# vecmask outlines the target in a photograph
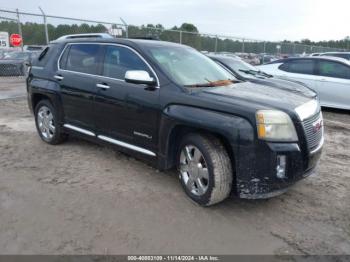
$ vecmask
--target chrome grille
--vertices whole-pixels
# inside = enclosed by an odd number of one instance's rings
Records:
[[[310,151],[318,147],[322,140],[323,136],[323,119],[321,113],[319,113],[308,119],[304,121],[303,122],[303,126],[305,133],[307,144],[307,145]]]

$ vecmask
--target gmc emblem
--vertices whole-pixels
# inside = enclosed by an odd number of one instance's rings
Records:
[[[322,128],[323,124],[323,120],[322,119],[318,120],[319,121],[313,123],[313,132],[316,133]]]

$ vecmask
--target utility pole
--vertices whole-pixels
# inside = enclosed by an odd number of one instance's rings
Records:
[[[215,43],[215,54],[217,52],[218,42],[218,37],[216,34]]]
[[[126,33],[126,38],[129,38],[128,31],[128,24],[120,17],[121,22],[122,22],[125,27]]]
[[[22,38],[21,49],[23,52],[23,38],[21,24],[20,20],[19,11],[17,8],[16,11],[17,17],[18,31]]]
[[[297,44],[293,43],[293,55],[297,54],[296,53],[296,45]]]
[[[46,43],[48,46],[49,42],[49,38],[48,31],[47,22],[46,15],[40,6],[38,7],[41,12],[43,16],[44,25],[45,29],[45,33]]]

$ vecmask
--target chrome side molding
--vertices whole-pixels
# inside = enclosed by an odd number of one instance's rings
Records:
[[[101,135],[98,135],[97,137],[102,140],[107,142],[112,143],[116,145],[130,149],[144,154],[152,156],[156,156],[157,155],[153,152],[143,148],[133,145],[117,140]]]
[[[142,153],[148,155],[152,156],[156,156],[157,155],[153,152],[143,148],[114,139],[102,135],[98,135],[97,138],[110,143],[126,148]],[[80,128],[69,124],[64,124],[63,126],[66,128],[76,131],[83,134],[91,136],[96,137],[96,134],[92,132],[85,129]]]
[[[80,128],[69,124],[64,124],[63,126],[69,129],[85,134],[91,136],[95,137],[96,135],[92,132],[85,129]]]

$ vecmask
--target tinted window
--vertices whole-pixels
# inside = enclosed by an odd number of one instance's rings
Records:
[[[103,68],[103,75],[109,77],[119,79],[124,79],[126,71],[131,70],[142,70],[147,71],[151,75],[149,68],[143,61],[139,56],[132,51],[130,49],[118,46],[107,46],[105,56]]]
[[[40,61],[43,60],[43,59],[46,55],[48,52],[50,48],[51,47],[47,47],[43,50],[42,51],[38,57],[39,62]]]
[[[286,62],[279,67],[279,69],[287,72],[303,74],[314,74],[314,61],[312,60],[294,60]]]
[[[62,56],[61,57],[59,62],[59,66],[60,68],[65,70],[66,69],[67,59],[70,49],[70,46],[68,46],[65,50]]]
[[[42,52],[37,54],[37,55],[32,56],[32,65],[37,66],[44,67],[48,61],[49,56],[50,58],[50,53],[52,53],[52,48],[48,47],[46,47]]]
[[[330,77],[341,78],[350,79],[350,67],[344,65],[340,63],[329,61],[319,61],[319,75],[324,76]]]
[[[70,46],[70,48],[65,66],[63,64],[63,69],[79,72],[93,74],[97,74],[98,66],[98,54],[100,49],[99,45],[91,44],[75,44]]]

